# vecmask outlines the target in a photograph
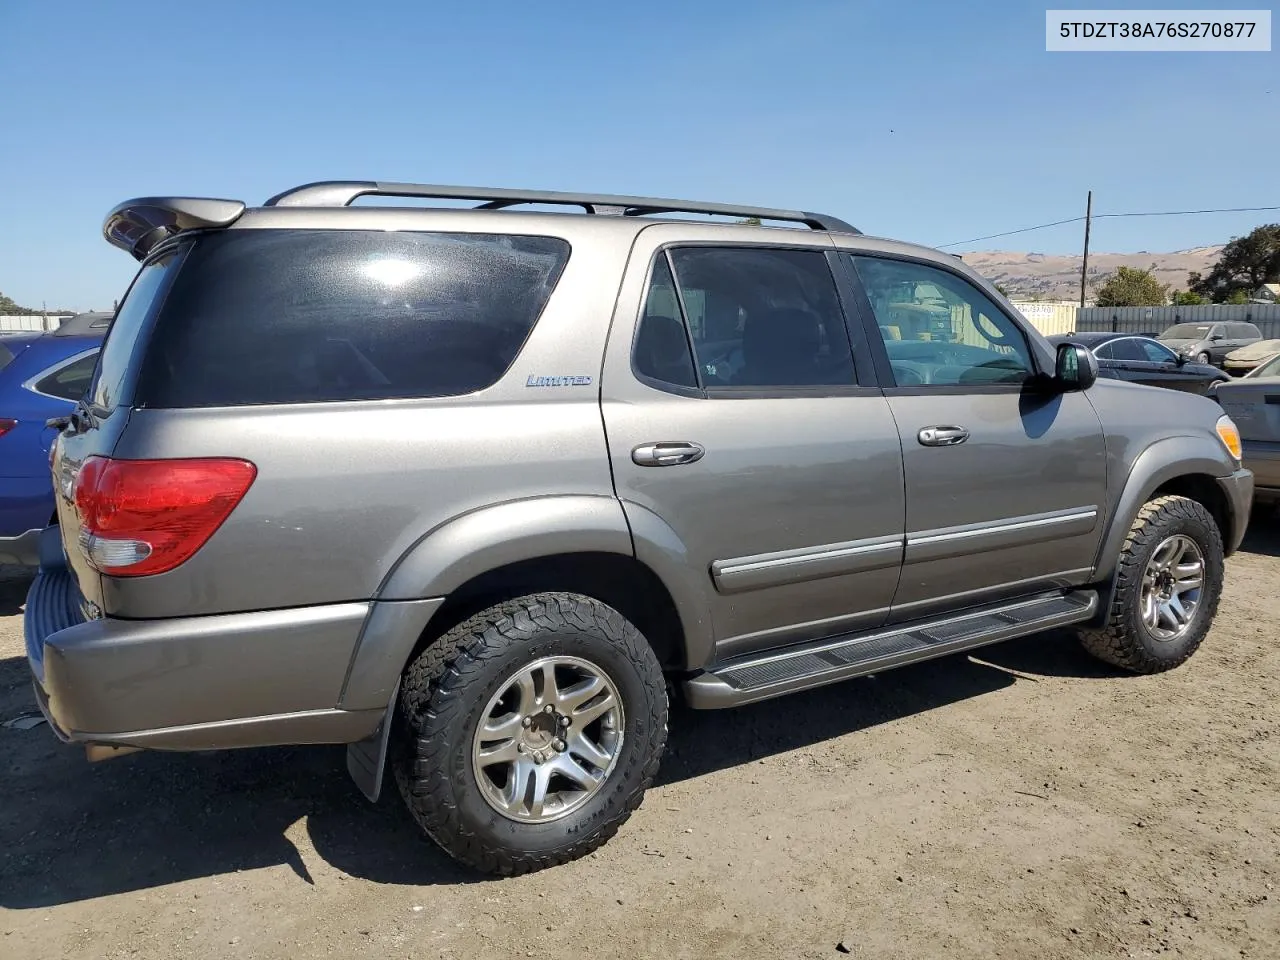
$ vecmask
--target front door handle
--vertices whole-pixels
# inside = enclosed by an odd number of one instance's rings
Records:
[[[918,434],[918,440],[920,444],[928,446],[942,446],[955,445],[963,442],[969,438],[969,432],[965,427],[948,425],[946,426],[932,426],[921,429]]]
[[[690,463],[697,461],[704,455],[705,449],[698,443],[680,441],[682,442],[661,442],[642,445],[633,449],[632,458],[635,463],[642,466],[666,466]]]

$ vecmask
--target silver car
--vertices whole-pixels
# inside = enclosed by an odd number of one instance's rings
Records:
[[[1178,323],[1165,330],[1158,339],[1181,356],[1199,363],[1221,364],[1229,353],[1263,339],[1258,327],[1251,323],[1241,322]]]
[[[1274,502],[1280,500],[1280,353],[1236,380],[1215,384],[1209,392],[1238,426],[1242,439],[1244,460],[1255,475],[1257,496],[1260,501]]]
[[[233,200],[149,196],[119,204],[105,221],[106,239],[142,262],[108,335],[87,393],[56,439],[51,466],[58,502],[25,611],[26,646],[37,698],[58,735],[103,756],[125,749],[189,750],[305,743],[346,743],[349,770],[367,796],[377,799],[388,767],[420,828],[456,858],[483,871],[514,875],[574,859],[605,843],[639,805],[663,758],[670,689],[696,709],[730,708],[1062,626],[1077,628],[1088,652],[1124,670],[1155,674],[1187,660],[1210,631],[1229,554],[1241,543],[1253,495],[1234,424],[1207,398],[1098,378],[1095,358],[1080,344],[1049,345],[994,287],[953,255],[867,235],[832,215],[667,199],[336,181],[293,188],[254,208]],[[453,209],[352,204],[363,195],[451,200]],[[577,208],[573,214],[511,210],[527,203]]]

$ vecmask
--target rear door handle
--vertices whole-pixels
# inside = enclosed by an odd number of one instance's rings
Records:
[[[632,450],[632,459],[636,464],[644,466],[666,466],[690,463],[697,461],[704,455],[705,450],[699,443],[679,441],[681,442],[660,442],[638,446]]]
[[[947,446],[962,443],[969,438],[969,432],[966,428],[959,426],[947,425],[945,426],[932,426],[921,429],[918,434],[918,440],[920,444],[928,446]]]

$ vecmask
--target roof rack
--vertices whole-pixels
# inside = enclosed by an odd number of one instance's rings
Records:
[[[298,206],[315,207],[348,206],[359,197],[369,195],[483,201],[474,209],[501,209],[522,204],[555,204],[580,207],[587,213],[620,216],[642,216],[667,213],[694,213],[802,223],[814,230],[860,234],[858,229],[838,218],[819,213],[718,203],[681,201],[661,198],[491,188],[366,181],[320,181],[299,186],[283,192],[267,200],[265,206]]]

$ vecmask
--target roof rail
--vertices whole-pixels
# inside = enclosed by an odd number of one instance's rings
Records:
[[[302,185],[283,192],[267,200],[265,206],[349,206],[357,197],[369,195],[482,201],[475,209],[500,209],[521,204],[556,204],[581,207],[588,213],[621,216],[641,216],[666,213],[695,213],[802,223],[814,230],[860,234],[859,230],[838,218],[819,213],[718,203],[689,201],[645,197],[474,187],[367,181],[322,181]]]

